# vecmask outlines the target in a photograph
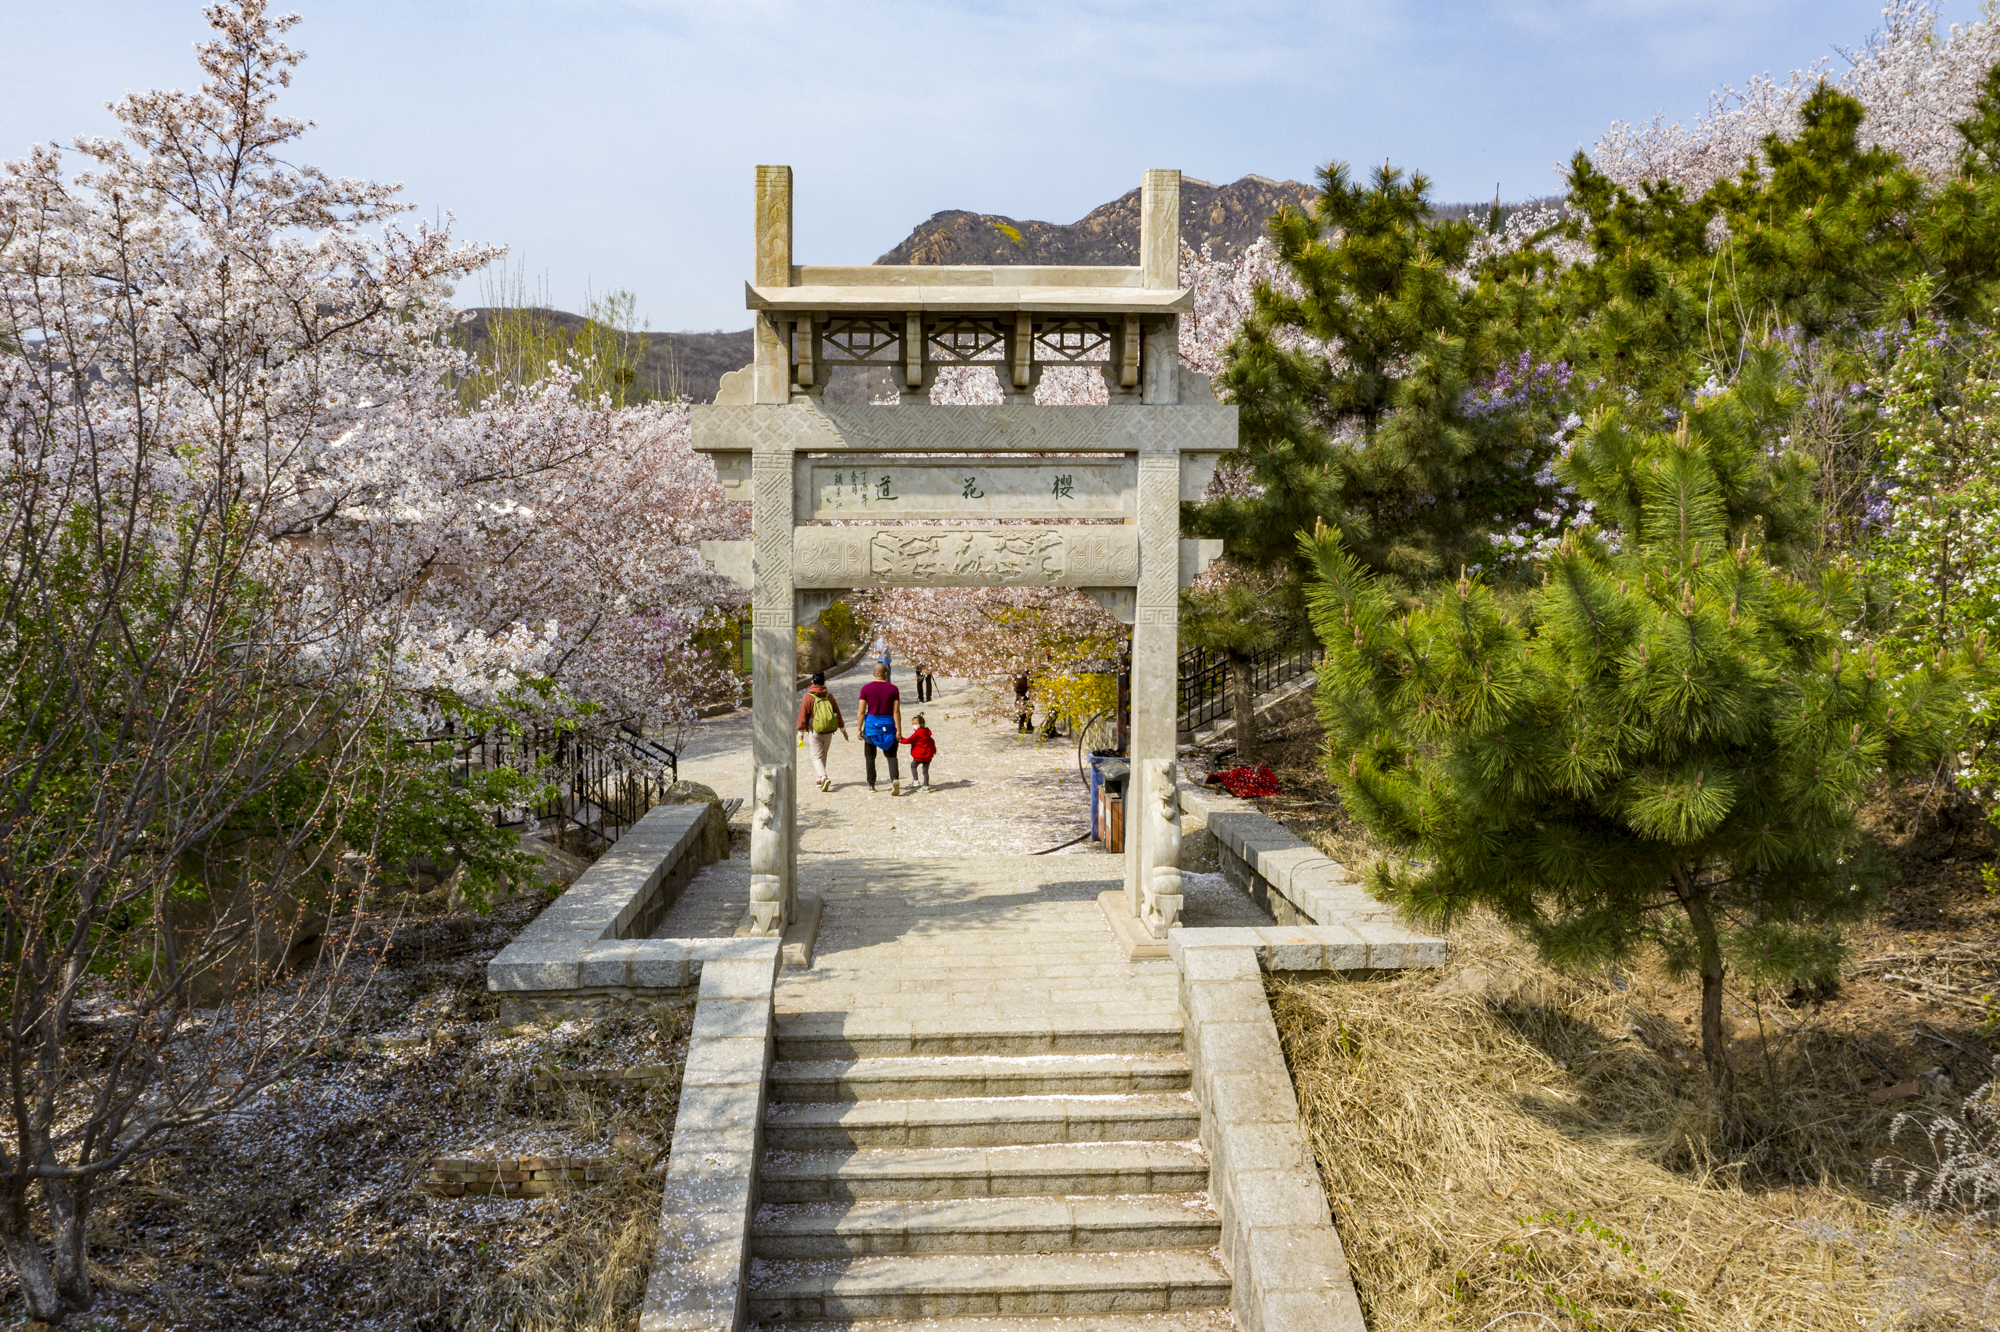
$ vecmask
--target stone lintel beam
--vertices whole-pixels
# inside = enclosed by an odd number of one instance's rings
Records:
[[[1027,313],[1051,318],[1173,315],[1193,310],[1194,291],[1116,286],[954,286],[935,282],[922,286],[746,285],[746,307],[776,318],[903,314],[997,315]],[[913,270],[928,276],[932,270],[926,267]]]
[[[1136,587],[1138,579],[1138,536],[1133,527],[845,527],[800,527],[794,530],[795,585],[803,590],[907,586],[1073,586],[1097,591]],[[752,540],[701,542],[701,554],[737,586],[750,587]],[[1177,584],[1185,588],[1221,554],[1221,541],[1184,539],[1178,542]],[[1123,599],[1100,598],[1121,620],[1130,621],[1130,595]]]
[[[793,265],[789,285],[796,288],[822,287],[913,288],[940,286],[955,288],[1144,288],[1143,271],[1139,266],[1071,265],[927,265],[878,264],[874,265]]]
[[[1042,406],[1026,403],[985,406],[949,406],[912,402],[893,406],[829,405],[815,402],[695,405],[691,410],[693,448],[716,455],[782,448],[800,453],[1153,453],[1218,454],[1237,448],[1238,415],[1236,406],[1188,400],[1186,394],[1177,405]]]

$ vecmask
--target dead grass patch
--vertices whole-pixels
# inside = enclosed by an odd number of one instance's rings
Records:
[[[180,1332],[488,1332],[634,1332],[649,1264],[691,1013],[685,1007],[512,1031],[499,1027],[497,1002],[485,989],[485,964],[542,904],[526,901],[498,907],[491,915],[447,914],[407,921],[397,930],[376,983],[375,1005],[249,1111],[148,1162],[108,1191],[90,1236],[101,1300],[80,1328]],[[417,1189],[432,1157],[484,1153],[627,1157],[652,1173],[539,1198],[431,1197]],[[639,1065],[665,1069],[668,1075],[636,1087],[547,1076]],[[0,1328],[21,1326],[25,1318],[11,1274],[0,1265]]]
[[[1615,974],[1576,979],[1544,967],[1495,924],[1455,932],[1452,968],[1383,981],[1272,981],[1272,1002],[1307,1127],[1372,1327],[1406,1329],[1554,1326],[1563,1329],[1989,1328],[2000,1314],[2000,1256],[1984,1228],[1902,1216],[1866,1183],[1868,1162],[1887,1151],[1896,1105],[1873,1105],[1865,1093],[1875,1071],[1836,1030],[1808,1020],[1752,1040],[1739,1020],[1735,1049],[1751,1137],[1731,1150],[1719,1143],[1717,1116],[1684,1024],[1649,1000],[1661,991]],[[1942,1086],[1932,1099],[1941,1109],[1954,1103]]]
[[[511,1332],[628,1332],[635,1328],[657,1234],[663,1179],[652,1175],[548,1197],[538,1209],[546,1214],[547,1238],[473,1292],[459,1314],[461,1327],[507,1329]]]

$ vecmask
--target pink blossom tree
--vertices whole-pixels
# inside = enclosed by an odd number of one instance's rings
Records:
[[[477,854],[488,871],[507,867],[490,814],[408,742],[443,712],[476,710],[523,719],[634,716],[671,725],[714,672],[688,650],[688,627],[730,599],[690,548],[696,538],[741,530],[709,467],[688,452],[684,409],[579,403],[562,377],[463,414],[453,392],[450,289],[499,251],[454,243],[444,228],[400,226],[396,189],[291,164],[305,125],[274,110],[298,57],[261,0],[210,6],[199,90],[134,94],[115,105],[123,136],[40,148],[0,169],[0,513],[0,942],[0,1241],[34,1319],[55,1324],[93,1304],[85,1240],[94,1198],[122,1171],[257,1096],[366,992],[370,905],[380,867],[412,852]],[[314,929],[328,945],[288,974],[276,967]]]

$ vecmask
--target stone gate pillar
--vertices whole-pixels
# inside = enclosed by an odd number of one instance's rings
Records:
[[[1177,748],[1178,689],[1179,503],[1183,485],[1179,434],[1162,431],[1141,438],[1137,463],[1137,517],[1140,563],[1132,631],[1130,765],[1127,801],[1127,904],[1135,917],[1155,926],[1162,936],[1167,927],[1149,907],[1159,886],[1171,876],[1176,910],[1178,901],[1179,838],[1165,836],[1158,811],[1168,802]],[[1156,290],[1179,289],[1179,171],[1148,170],[1141,181],[1141,286]],[[1141,401],[1148,406],[1173,406],[1179,402],[1178,316],[1169,316],[1147,327],[1142,358]]]
[[[781,934],[791,918],[796,895],[797,804],[795,717],[797,658],[794,570],[794,450],[783,440],[756,439],[750,453],[753,548],[752,573],[752,682],[754,793],[750,922],[754,934]],[[791,284],[792,215],[790,167],[759,166],[755,194],[755,271],[758,284],[783,287]],[[789,352],[774,321],[760,315],[754,320],[753,402],[778,405],[789,401]]]

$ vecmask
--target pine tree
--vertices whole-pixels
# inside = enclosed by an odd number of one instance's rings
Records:
[[[1351,183],[1346,164],[1333,163],[1319,173],[1322,191],[1309,214],[1287,208],[1269,224],[1284,279],[1259,288],[1222,380],[1240,410],[1242,459],[1249,467],[1257,493],[1202,504],[1187,516],[1197,534],[1224,538],[1231,559],[1255,569],[1296,568],[1298,534],[1330,523],[1368,567],[1415,583],[1447,572],[1484,549],[1484,530],[1495,511],[1494,492],[1518,476],[1536,435],[1513,413],[1480,413],[1468,394],[1521,346],[1510,304],[1526,286],[1512,279],[1469,287],[1459,280],[1480,227],[1469,221],[1432,218],[1426,178],[1382,166],[1365,187]]]
[[[1929,187],[1892,151],[1860,145],[1864,108],[1855,98],[1823,85],[1802,104],[1798,134],[1764,138],[1759,159],[1692,199],[1672,183],[1654,183],[1635,193],[1611,181],[1580,151],[1571,163],[1567,227],[1595,253],[1595,261],[1550,276],[1536,305],[1536,339],[1611,395],[1656,411],[1670,408],[1711,379],[1730,380],[1743,356],[1781,331],[1795,340],[1854,340],[1896,313],[1901,286],[1925,279],[1951,318],[1980,317],[1993,306],[2000,254],[2000,69],[1990,74],[1973,114],[1956,127],[1962,144],[1958,178]],[[1547,270],[1544,257],[1528,251],[1490,261],[1488,276]]]
[[[1329,731],[1328,765],[1348,807],[1399,858],[1374,868],[1373,887],[1414,915],[1440,925],[1483,906],[1527,934],[1550,960],[1569,965],[1617,959],[1650,945],[1676,973],[1700,977],[1702,1052],[1727,1116],[1731,1089],[1720,1002],[1730,968],[1761,979],[1830,979],[1841,960],[1840,925],[1863,911],[1871,888],[1853,814],[1880,773],[1937,759],[1947,744],[1962,668],[1942,658],[1893,677],[1870,647],[1847,638],[1856,599],[1847,576],[1825,570],[1814,587],[1786,575],[1768,559],[1759,518],[1729,492],[1778,482],[1744,474],[1718,429],[1727,405],[1713,402],[1670,432],[1647,436],[1616,466],[1586,442],[1569,476],[1605,508],[1618,502],[1592,479],[1611,477],[1630,489],[1616,548],[1599,533],[1572,534],[1548,564],[1546,583],[1517,610],[1472,577],[1435,590],[1409,612],[1331,532],[1306,543],[1318,577],[1308,593],[1314,624],[1330,652],[1321,674],[1320,711]]]

